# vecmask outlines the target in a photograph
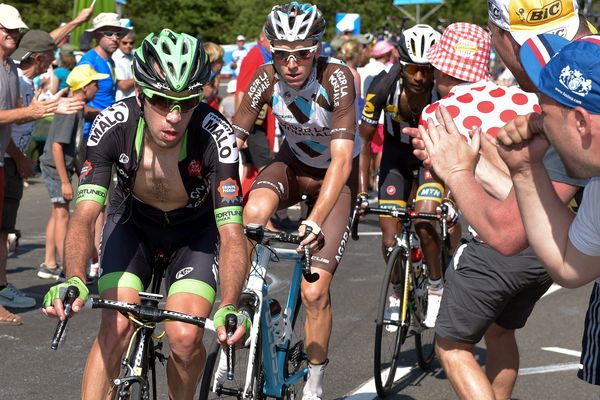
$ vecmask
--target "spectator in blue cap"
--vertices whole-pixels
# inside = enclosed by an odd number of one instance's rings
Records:
[[[600,151],[600,35],[586,36],[569,44],[566,40],[554,35],[544,34],[531,39],[521,47],[520,61],[532,82],[541,93],[540,102],[542,113],[516,119],[497,134],[497,139],[501,146],[501,154],[510,170],[528,240],[554,281],[566,287],[578,287],[596,279],[585,324],[580,372],[579,377],[596,385],[600,384],[600,349],[597,344],[598,321],[597,316],[600,309],[600,229]],[[554,191],[542,162],[542,156],[550,144],[554,145],[570,176],[579,178],[592,177],[585,189],[582,202],[576,215],[559,199]],[[552,50],[562,47],[557,53]]]

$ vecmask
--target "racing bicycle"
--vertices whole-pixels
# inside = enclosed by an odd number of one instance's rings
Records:
[[[376,321],[374,356],[374,377],[377,393],[381,398],[390,393],[401,358],[400,355],[402,346],[410,335],[414,336],[417,362],[422,369],[429,369],[435,355],[434,341],[435,332],[424,324],[427,310],[428,267],[422,262],[422,252],[419,239],[413,228],[414,221],[419,219],[439,221],[441,226],[442,248],[442,270],[448,265],[450,243],[447,218],[449,210],[448,202],[444,201],[440,204],[441,214],[433,213],[416,212],[412,207],[395,209],[367,207],[363,213],[396,217],[402,226],[401,234],[396,237],[396,242],[389,254],[378,302]],[[367,202],[366,196],[358,195],[351,221],[351,235],[354,240],[358,240],[358,222],[361,205]]]
[[[168,262],[165,252],[159,251],[155,257],[151,287],[152,293],[140,292],[140,303],[129,303],[105,299],[91,298],[86,302],[85,308],[113,309],[120,312],[124,315],[135,325],[135,329],[122,360],[122,373],[118,378],[111,380],[116,389],[116,400],[142,400],[157,399],[156,368],[156,360],[164,364],[168,357],[162,353],[164,332],[158,336],[154,335],[156,324],[163,321],[179,321],[214,331],[215,329],[212,321],[206,318],[191,315],[159,308],[159,303],[164,297],[159,293],[162,279]],[[71,286],[67,288],[64,302],[66,319],[59,322],[52,340],[51,348],[56,350],[63,339],[73,301],[80,295],[77,287]],[[237,318],[232,314],[226,316],[228,332],[235,330],[236,323],[231,328],[229,321]],[[150,372],[151,380],[147,379]]]
[[[300,292],[302,279],[312,282],[318,280],[318,274],[311,272],[310,263],[311,257],[309,247],[305,245],[304,254],[298,254],[295,249],[289,249],[271,246],[272,242],[299,244],[302,238],[297,235],[270,231],[259,225],[248,224],[245,228],[245,235],[256,243],[253,252],[253,259],[248,279],[240,299],[239,308],[252,322],[252,328],[243,348],[236,350],[234,365],[235,376],[228,380],[225,375],[225,352],[215,346],[210,350],[202,379],[199,399],[233,398],[238,399],[297,399],[301,397],[308,370],[303,337],[303,327]],[[294,268],[284,308],[269,292],[271,285],[269,275],[271,261],[278,262],[282,260],[294,261]]]

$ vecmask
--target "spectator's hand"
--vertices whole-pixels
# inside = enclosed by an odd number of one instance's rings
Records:
[[[482,133],[480,137],[480,155],[490,162],[494,166],[508,175],[509,173],[508,169],[505,163],[500,156],[498,152],[498,148],[496,144],[496,139],[487,133]],[[473,131],[469,132],[472,138]]]
[[[92,16],[94,11],[93,7],[89,7],[81,10],[79,14],[73,21],[75,24],[80,25],[90,20]]]
[[[33,176],[33,163],[32,159],[24,155],[15,160],[16,167],[20,177],[23,179],[26,179]]]
[[[427,152],[424,141],[422,140],[419,128],[405,127],[402,132],[412,137],[413,153],[418,159],[422,161],[425,168],[432,170],[431,160]]]
[[[542,163],[544,155],[549,147],[549,143],[543,134],[542,116],[536,113],[532,113],[525,116],[518,116],[499,130],[496,136],[496,141],[499,146],[499,154],[507,165],[512,174],[525,170],[530,169],[531,165]]]
[[[73,198],[73,190],[72,186],[70,182],[65,182],[61,183],[61,190],[63,198],[67,201],[71,201]]]
[[[480,129],[474,133],[470,144],[467,143],[465,139],[458,130],[452,118],[444,106],[440,106],[436,111],[436,118],[442,125],[435,126],[433,119],[428,119],[428,127],[426,130],[423,126],[419,126],[421,136],[432,163],[433,169],[437,176],[444,182],[454,173],[465,170],[473,172],[479,156]]]
[[[45,100],[40,100],[40,95],[42,94],[42,90],[40,88],[35,94],[31,102],[27,108],[29,111],[32,118],[36,120],[45,118],[54,115],[58,107],[58,103],[59,101],[58,97],[54,96],[52,98]]]
[[[57,93],[56,96],[59,96],[58,106],[56,110],[56,114],[73,114],[84,108],[85,102],[74,97],[62,97],[63,93],[68,89],[65,88]]]

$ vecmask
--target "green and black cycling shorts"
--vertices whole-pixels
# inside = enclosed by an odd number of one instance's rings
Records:
[[[218,232],[214,219],[208,218],[184,221],[172,225],[155,223],[148,218],[148,210],[144,210],[140,202],[136,202],[135,210],[128,214],[109,213],[103,231],[100,252],[100,274],[98,285],[100,294],[111,288],[132,288],[139,291],[147,290],[151,282],[157,254],[162,251],[166,254],[167,262],[165,274],[165,287],[169,296],[181,292],[199,295],[213,304],[215,299],[218,276]]]

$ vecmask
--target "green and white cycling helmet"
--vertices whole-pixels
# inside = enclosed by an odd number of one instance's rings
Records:
[[[325,30],[325,21],[321,13],[316,6],[309,3],[299,3],[295,1],[286,4],[274,6],[267,17],[263,30],[269,41],[280,40],[291,42],[312,39],[320,41],[324,34]]]
[[[136,83],[141,86],[144,94],[150,97],[157,95],[176,100],[183,100],[202,96],[202,86],[209,81],[211,72],[210,63],[201,43],[196,38],[184,33],[176,33],[168,29],[164,29],[157,35],[152,33],[145,37],[140,46],[135,52],[133,64],[133,72]]]

